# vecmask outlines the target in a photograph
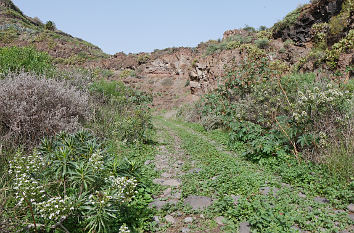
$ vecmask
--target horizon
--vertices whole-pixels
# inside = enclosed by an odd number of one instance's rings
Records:
[[[58,29],[98,46],[106,53],[113,54],[120,52],[128,53],[151,52],[155,50],[173,47],[195,47],[202,42],[222,38],[224,31],[241,28],[248,25],[257,29],[261,26],[271,27],[300,5],[309,3],[309,0],[293,0],[289,1],[275,0],[256,0],[236,3],[230,0],[223,0],[216,4],[208,4],[212,1],[197,1],[189,2],[185,0],[177,2],[167,3],[161,0],[153,0],[149,3],[136,0],[128,2],[116,2],[112,0],[107,0],[106,3],[80,0],[74,1],[63,0],[59,2],[51,2],[43,0],[38,0],[34,3],[22,0],[12,0],[27,16],[37,17],[44,22],[51,20],[55,23]]]

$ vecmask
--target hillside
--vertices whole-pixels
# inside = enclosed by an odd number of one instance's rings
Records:
[[[68,34],[56,29],[55,25],[52,21],[45,24],[38,18],[32,18],[25,15],[9,0],[0,0],[0,46],[33,46],[40,51],[48,52],[54,59],[55,63],[59,65],[79,65],[88,60],[92,60],[104,57],[108,56],[102,52],[100,48],[78,38],[75,38]]]
[[[97,47],[80,39],[71,36],[56,29],[48,30],[45,25],[38,19],[33,19],[24,15],[19,9],[7,0],[1,0],[0,18],[1,22],[0,46],[9,46],[13,45],[24,46],[32,45],[41,51],[47,51],[59,66],[80,66],[93,69],[98,68],[114,71],[113,79],[124,79],[124,82],[138,89],[152,93],[155,97],[154,104],[160,108],[169,108],[198,99],[199,96],[215,88],[220,78],[224,73],[224,66],[239,60],[245,56],[245,51],[251,49],[257,49],[266,54],[280,67],[287,67],[287,71],[297,70],[301,72],[309,72],[320,70],[327,75],[336,76],[348,80],[353,74],[352,68],[353,64],[353,4],[351,0],[318,0],[311,4],[300,7],[287,15],[282,21],[275,24],[272,28],[260,31],[250,28],[230,30],[224,33],[222,40],[203,42],[195,48],[170,48],[150,53],[130,54],[118,53],[112,56],[106,55]]]
[[[126,233],[135,232],[216,232],[264,233],[275,232],[342,232],[354,232],[354,22],[354,0],[311,0],[310,4],[300,6],[271,27],[231,29],[225,32],[220,39],[202,42],[196,47],[167,48],[149,53],[126,54],[122,52],[111,55],[106,54],[98,47],[57,29],[54,22],[43,23],[37,18],[28,17],[9,0],[0,0],[0,232]]]

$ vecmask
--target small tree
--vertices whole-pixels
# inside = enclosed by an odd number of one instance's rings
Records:
[[[54,31],[56,30],[56,26],[54,22],[52,21],[47,21],[45,25],[45,29],[47,30]]]

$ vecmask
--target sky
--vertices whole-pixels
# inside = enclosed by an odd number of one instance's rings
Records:
[[[169,0],[12,0],[27,16],[40,18],[44,22],[49,20],[54,21],[58,29],[99,46],[105,53],[114,54],[121,51],[127,53],[150,52],[156,49],[162,49],[170,47],[194,47],[203,41],[222,38],[223,32],[230,29],[243,28],[246,24],[257,28],[262,25],[270,27],[300,5],[310,2],[307,0],[177,0],[173,1]]]

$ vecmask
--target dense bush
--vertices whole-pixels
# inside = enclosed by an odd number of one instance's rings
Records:
[[[243,155],[253,160],[277,156],[282,156],[289,153],[294,155],[299,159],[301,155],[313,161],[323,162],[337,157],[337,152],[327,150],[332,146],[334,141],[343,142],[353,134],[352,126],[353,108],[353,92],[343,84],[338,84],[330,79],[322,78],[317,78],[315,74],[291,74],[286,75],[280,65],[274,65],[265,54],[251,47],[245,48],[248,55],[244,61],[230,69],[225,78],[224,85],[220,85],[217,90],[205,96],[199,103],[203,108],[197,112],[200,117],[193,117],[199,120],[207,129],[218,127],[226,128],[230,133],[230,143],[244,142],[247,148]],[[336,148],[341,153],[341,161],[349,161],[354,149],[350,143],[339,143]]]
[[[136,180],[132,177],[121,176],[122,169],[117,169],[117,161],[114,155],[107,154],[98,142],[91,134],[82,131],[72,135],[63,133],[52,139],[44,140],[38,149],[31,154],[17,153],[10,163],[10,174],[13,179],[13,185],[9,191],[13,196],[13,200],[8,201],[8,209],[15,212],[16,216],[8,216],[21,221],[17,226],[18,230],[22,230],[37,227],[37,231],[60,229],[66,232],[129,232],[127,227],[121,223],[120,215],[123,206],[128,204],[135,194]]]
[[[38,142],[45,136],[52,136],[61,131],[65,131],[72,132],[80,128],[82,122],[87,121],[90,117],[90,109],[88,95],[69,86],[64,82],[60,82],[53,80],[44,79],[28,73],[22,73],[18,74],[10,74],[4,79],[0,81],[0,138],[2,142],[16,146],[20,144],[29,145],[33,145]]]
[[[255,41],[256,46],[261,49],[265,49],[268,48],[269,44],[269,40],[267,39],[259,39]]]
[[[250,43],[255,39],[251,36],[233,35],[234,36],[229,36],[229,37],[222,41],[211,43],[206,49],[205,55],[210,55],[216,53],[218,53],[224,50],[230,50],[238,48],[242,47],[241,46],[241,45]]]
[[[4,78],[9,72],[15,72],[17,73],[22,71],[27,72],[33,72],[37,74],[42,74],[47,73],[53,70],[53,66],[51,63],[51,59],[47,53],[39,52],[34,49],[35,48],[27,47],[22,48],[16,47],[4,47],[0,49],[0,78]]]
[[[93,126],[97,133],[103,136],[107,136],[112,133],[116,138],[127,143],[142,142],[148,140],[152,129],[151,116],[149,110],[146,106],[146,104],[152,101],[151,96],[149,96],[144,93],[136,91],[124,85],[123,83],[114,81],[106,81],[103,80],[92,83],[91,89],[92,93],[96,93],[98,98],[102,104],[100,106],[96,113],[96,120]]]
[[[56,26],[54,22],[53,21],[49,21],[47,22],[46,22],[45,26],[44,24],[45,29],[51,31],[55,31],[56,30]]]

